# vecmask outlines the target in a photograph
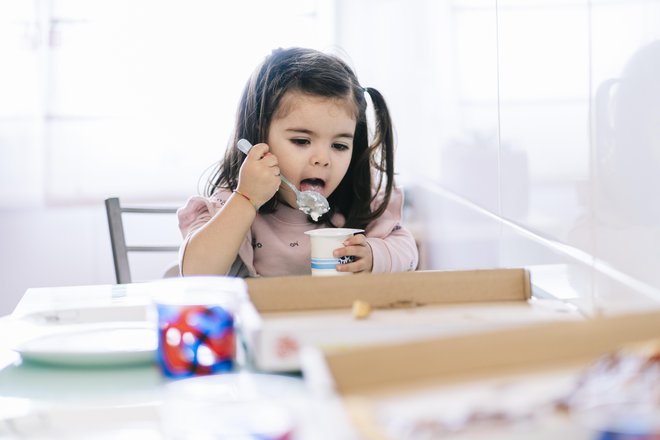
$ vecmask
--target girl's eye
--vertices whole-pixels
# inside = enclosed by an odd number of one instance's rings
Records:
[[[349,148],[349,146],[345,144],[338,143],[334,143],[333,146],[334,149],[341,151],[348,150]]]
[[[304,139],[294,138],[296,139],[291,139],[291,142],[296,145],[306,145],[310,143],[308,139]]]

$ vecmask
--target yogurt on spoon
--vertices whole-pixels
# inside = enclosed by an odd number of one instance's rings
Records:
[[[299,210],[310,216],[314,221],[318,221],[321,215],[322,215],[329,211],[329,204],[326,198],[317,191],[310,189],[302,191],[298,190],[290,181],[280,174],[281,181],[290,187],[296,196],[296,201]],[[240,151],[247,155],[253,145],[245,139],[240,139],[237,144]]]

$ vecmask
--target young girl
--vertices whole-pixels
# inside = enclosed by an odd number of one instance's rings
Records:
[[[337,57],[309,49],[293,48],[274,50],[252,74],[241,96],[233,138],[207,189],[207,197],[192,197],[178,213],[180,228],[184,238],[180,253],[181,275],[212,274],[239,276],[269,276],[310,274],[310,243],[305,231],[326,227],[364,228],[365,233],[353,236],[334,252],[335,257],[353,256],[353,262],[336,266],[339,272],[371,272],[410,271],[416,268],[418,256],[414,238],[401,224],[403,197],[401,191],[394,187],[394,155],[392,125],[387,107],[381,94],[373,88],[362,88],[350,67]],[[328,199],[331,210],[315,221],[297,208],[296,197],[291,189],[281,184],[280,173],[302,191],[315,190]],[[375,132],[371,145],[368,138],[366,93],[371,97],[375,115]],[[237,141],[243,137],[255,145],[246,156],[237,147]]]

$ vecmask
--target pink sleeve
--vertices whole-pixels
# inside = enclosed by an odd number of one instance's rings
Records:
[[[220,209],[224,201],[220,204],[204,197],[198,196],[192,196],[183,207],[177,210],[177,214],[179,223],[179,228],[183,238],[186,239],[190,236],[190,234],[208,222]]]
[[[178,209],[177,213],[179,224],[179,228],[184,240],[180,247],[179,254],[179,265],[182,274],[183,266],[183,258],[188,243],[193,233],[210,221],[217,212],[221,210],[227,200],[231,195],[230,190],[220,190],[209,198],[198,196],[191,197],[182,208]],[[250,276],[255,276],[256,272],[253,265],[253,250],[251,244],[251,234],[249,231],[240,247],[238,256],[242,261]],[[242,272],[239,266],[236,262],[228,275]]]
[[[366,230],[367,241],[373,251],[373,263],[372,272],[393,272],[412,271],[416,269],[418,262],[418,252],[414,237],[401,223],[403,208],[403,191],[399,188],[395,188],[392,193],[391,198],[386,210],[380,217],[369,224]]]

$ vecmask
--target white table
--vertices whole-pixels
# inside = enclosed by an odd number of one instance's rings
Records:
[[[168,437],[164,434],[162,410],[178,400],[171,397],[173,387],[180,386],[182,382],[164,378],[156,365],[129,366],[109,368],[86,368],[58,367],[22,362],[20,356],[10,349],[17,343],[50,330],[87,321],[104,320],[145,320],[154,289],[147,284],[115,285],[108,285],[28,289],[11,316],[0,318],[0,438],[64,438],[68,439],[125,438],[161,439]],[[270,406],[282,406],[294,420],[296,439],[353,438],[354,434],[345,420],[337,402],[332,399],[319,399],[306,392],[303,382],[298,378],[239,372],[233,374],[206,377],[221,387],[235,380],[255,380],[259,383],[281,382],[292,391],[279,396],[270,396]],[[173,417],[170,410],[166,417]]]

